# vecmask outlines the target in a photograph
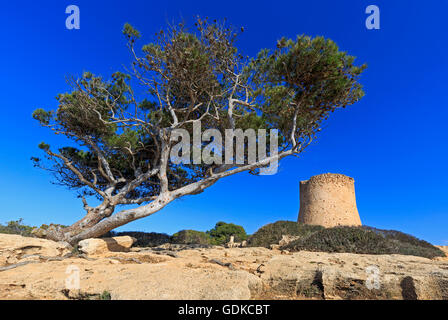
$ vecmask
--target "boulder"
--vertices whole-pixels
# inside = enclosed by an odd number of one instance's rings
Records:
[[[278,244],[280,247],[289,244],[291,242],[296,240],[300,238],[300,236],[286,235],[282,235],[282,239],[280,240]]]
[[[128,236],[118,236],[120,237],[102,238],[92,238],[83,240],[78,243],[78,250],[89,255],[99,255],[106,254],[110,252],[126,252],[130,251],[131,246],[136,242],[135,238]]]

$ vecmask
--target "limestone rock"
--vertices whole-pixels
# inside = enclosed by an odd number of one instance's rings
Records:
[[[18,235],[4,234],[0,234],[0,266],[3,266],[16,263],[21,260],[28,257],[33,258],[38,256],[51,257],[60,257],[70,252],[69,248],[66,244],[38,238],[29,237],[25,237]]]
[[[293,297],[301,296],[307,298],[319,299],[368,300],[382,300],[386,299],[407,300],[448,299],[448,263],[419,257],[399,255],[372,255],[341,253],[322,253],[301,251],[290,255],[276,255],[264,264],[261,280],[269,286],[269,296],[275,298],[284,296]]]
[[[291,242],[300,238],[300,236],[284,235],[282,235],[282,239],[280,240],[278,244],[280,247],[289,244]]]
[[[128,252],[136,240],[135,238],[128,236],[118,236],[120,237],[102,238],[92,238],[83,240],[78,243],[78,248],[80,251],[89,255],[97,255],[106,254],[110,252]]]
[[[225,244],[225,247],[228,248],[234,248],[243,247],[247,246],[247,241],[239,242],[234,242],[234,236],[230,236],[229,242]]]
[[[448,300],[448,261],[401,255],[376,255],[341,253],[308,252],[304,251],[289,253],[263,248],[184,247],[176,252],[176,258],[169,255],[170,250],[154,248],[144,248],[138,252],[111,252],[88,259],[76,256],[53,261],[42,260],[0,271],[0,299],[60,299],[94,297],[107,290],[113,299],[281,299],[439,299]],[[22,262],[28,254],[61,255],[67,250],[58,243],[46,240],[10,235],[0,235],[0,257],[8,258],[7,264]],[[73,292],[66,288],[67,277],[74,276],[67,271],[79,269],[80,288]],[[222,264],[212,262],[219,260]]]

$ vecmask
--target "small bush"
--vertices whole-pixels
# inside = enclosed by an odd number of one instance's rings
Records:
[[[23,236],[32,237],[31,231],[35,228],[33,227],[22,224],[23,219],[20,219],[16,221],[10,221],[5,225],[0,224],[0,233],[9,234],[15,234]]]
[[[211,237],[206,233],[204,232],[193,230],[181,230],[173,235],[171,238],[171,243],[178,244],[199,244],[208,245],[212,243]]]
[[[80,292],[70,293],[70,290],[66,289],[63,289],[62,292],[65,296],[67,298],[70,300],[111,300],[111,296],[110,292],[105,290],[101,293],[92,293]]]
[[[232,223],[218,222],[213,229],[207,231],[211,238],[213,244],[218,245],[222,245],[228,242],[233,234],[235,242],[240,242],[246,240],[247,236],[246,232],[243,227]]]
[[[171,237],[165,233],[161,233],[149,232],[151,233],[141,232],[130,231],[120,232],[111,231],[102,236],[103,237],[129,236],[136,238],[137,240],[134,246],[139,247],[151,247],[158,246],[170,242]]]
[[[340,252],[364,254],[398,254],[420,256],[428,258],[433,258],[439,256],[444,256],[444,253],[439,249],[426,242],[409,235],[397,231],[383,230],[367,227],[356,227],[340,226],[342,227],[327,228],[313,233],[308,236],[298,239],[282,247],[282,249],[286,249],[292,251],[298,251],[302,250],[328,252]]]
[[[324,228],[320,226],[316,226],[300,224],[296,222],[292,221],[277,221],[277,222],[265,225],[256,231],[248,240],[248,246],[257,247],[264,247],[268,248],[272,244],[278,244],[282,237],[282,235],[289,235],[305,237]]]
[[[40,238],[45,238],[49,230],[53,230],[59,228],[66,228],[67,226],[59,224],[52,224],[48,225],[44,224],[39,227],[33,228],[33,230],[31,232],[32,236]]]
[[[99,295],[98,299],[101,300],[111,300],[111,296],[110,292],[109,292],[105,290],[106,291],[104,291]]]
[[[363,226],[364,229],[373,231],[382,235],[387,239],[400,241],[401,242],[410,244],[416,246],[424,247],[429,248],[434,248],[434,246],[426,241],[417,238],[413,236],[399,231],[393,230],[387,230],[377,229],[373,227],[365,226]]]

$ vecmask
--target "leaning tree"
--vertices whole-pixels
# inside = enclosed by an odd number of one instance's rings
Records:
[[[84,217],[68,227],[55,225],[40,229],[35,233],[50,239],[73,244],[82,239],[100,236],[108,231],[135,220],[149,216],[180,197],[199,193],[222,178],[246,171],[256,175],[272,161],[301,153],[311,142],[330,113],[360,100],[364,93],[358,79],[366,65],[354,66],[354,57],[342,52],[333,41],[319,37],[298,36],[294,39],[280,39],[273,50],[263,49],[253,58],[243,57],[236,49],[235,42],[238,32],[222,23],[198,18],[192,32],[182,24],[170,26],[155,34],[153,41],[139,50],[134,46],[141,33],[126,23],[123,30],[132,58],[130,66],[106,79],[86,71],[80,78],[69,77],[70,92],[57,95],[58,107],[50,112],[39,108],[32,115],[42,125],[71,140],[69,145],[55,150],[43,141],[38,147],[44,151],[44,158],[33,157],[34,165],[54,173],[56,183],[77,191],[86,212]],[[266,157],[250,162],[246,151],[240,163],[188,163],[170,160],[171,151],[178,141],[177,128],[193,134],[193,126],[200,122],[202,130],[213,129],[224,134],[227,129],[277,129],[278,139],[276,153],[266,146]],[[215,155],[223,150],[212,150]],[[93,201],[99,205],[89,205]]]

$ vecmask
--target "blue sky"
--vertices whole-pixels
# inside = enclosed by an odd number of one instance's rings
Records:
[[[35,108],[56,108],[56,94],[69,90],[63,78],[67,75],[78,75],[87,70],[107,76],[131,62],[121,31],[124,23],[129,22],[143,33],[142,44],[151,41],[151,36],[168,22],[184,19],[191,23],[195,15],[227,19],[232,24],[246,28],[237,45],[246,55],[254,55],[262,48],[274,48],[277,39],[283,36],[294,37],[298,34],[321,35],[333,39],[342,49],[358,57],[358,63],[366,62],[369,66],[361,80],[367,94],[360,103],[335,113],[326,124],[316,142],[297,158],[287,159],[281,162],[279,173],[273,176],[255,177],[245,173],[222,180],[201,194],[180,199],[154,215],[122,227],[119,229],[173,233],[182,229],[208,230],[221,220],[243,225],[250,234],[265,224],[279,220],[296,220],[299,207],[298,182],[320,173],[341,173],[354,177],[359,211],[364,224],[381,228],[401,230],[437,244],[448,244],[448,183],[447,162],[448,150],[446,120],[448,115],[447,74],[448,28],[446,24],[448,1],[382,1],[376,0],[252,1],[100,1],[60,0],[56,1],[10,1],[2,3],[0,14],[1,43],[0,58],[1,74],[0,81],[2,114],[0,160],[0,223],[23,217],[26,224],[38,225],[48,223],[71,224],[84,213],[80,202],[72,191],[50,184],[51,176],[33,167],[29,157],[39,155],[37,144],[43,140],[56,146],[64,142],[33,121],[30,115]],[[72,3],[79,6],[81,14],[81,30],[66,30],[65,25],[65,8]],[[367,30],[365,26],[365,7],[376,4],[381,10],[381,30]]]

